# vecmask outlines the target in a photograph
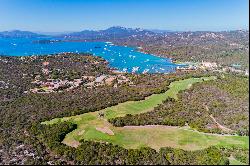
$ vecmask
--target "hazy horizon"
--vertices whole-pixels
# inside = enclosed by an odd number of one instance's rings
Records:
[[[113,26],[119,26],[133,28],[153,29],[177,31],[224,31],[242,29],[249,29],[249,15],[248,0],[166,0],[93,0],[73,0],[69,1],[65,0],[56,1],[52,0],[0,0],[0,31],[16,30],[14,29],[36,32],[61,32],[73,32],[85,30],[101,30]]]
[[[69,33],[80,32],[86,30],[91,30],[95,31],[104,30],[110,28],[110,27],[106,27],[108,28],[98,29],[84,29],[77,31],[75,31],[71,30],[73,31],[68,30],[62,31],[34,31],[27,29],[12,29],[0,31],[0,32],[9,31],[9,32],[18,30],[19,31],[27,31],[40,34],[60,34]],[[206,29],[208,30],[182,30],[166,29],[159,29],[155,28],[147,29],[139,27],[135,27],[132,29],[138,28],[151,31],[161,31],[178,32],[190,32],[188,31],[193,32],[206,31],[215,32],[230,31],[241,30],[245,30],[249,31],[249,28],[247,27],[248,28],[231,29],[212,30]],[[132,28],[130,27],[120,26],[126,28]],[[119,27],[115,25],[114,26],[110,26],[113,27]]]

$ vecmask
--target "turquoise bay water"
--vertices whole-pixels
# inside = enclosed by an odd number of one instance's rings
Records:
[[[120,71],[132,72],[141,73],[145,72],[154,73],[166,73],[175,72],[176,67],[180,65],[172,63],[170,59],[166,58],[162,58],[149,54],[142,53],[137,51],[136,48],[120,46],[113,45],[112,43],[98,42],[62,42],[40,43],[35,43],[34,41],[51,39],[53,38],[0,38],[0,55],[15,56],[21,56],[42,55],[60,53],[64,52],[85,53],[90,53],[94,55],[99,56],[103,58],[109,62],[110,67],[116,68]]]

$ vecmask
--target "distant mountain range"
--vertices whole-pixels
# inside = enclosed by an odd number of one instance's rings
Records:
[[[91,30],[86,30],[79,32],[70,33],[70,34],[61,35],[61,37],[68,38],[76,38],[93,39],[97,39],[122,38],[131,36],[136,35],[154,35],[155,33],[151,31],[138,28],[133,29],[131,28],[127,28],[118,26],[114,26],[104,30],[95,31]]]
[[[12,30],[14,31],[6,31],[0,32],[0,37],[13,37],[15,38],[18,37],[16,38],[21,37],[19,38],[24,37],[33,37],[46,36],[44,35],[35,33],[28,31]]]
[[[177,33],[184,34],[189,33],[193,34],[192,32],[181,32],[168,30],[150,29],[150,30],[138,28],[127,28],[119,26],[114,26],[104,30],[85,30],[78,32],[38,32],[36,33],[34,32],[17,30],[0,32],[0,37],[44,37],[48,36],[59,37],[68,39],[93,40],[110,40],[128,38],[148,37],[157,36],[165,36],[165,34],[174,35]],[[210,31],[194,31],[194,34],[205,34],[206,33]]]
[[[84,38],[88,39],[99,38],[122,37],[127,37],[133,35],[139,35],[139,34],[143,35],[153,33],[153,32],[147,30],[143,30],[139,28],[134,29],[130,28],[126,28],[117,26],[113,27],[111,27],[105,30],[93,31],[95,30],[86,30],[78,32],[36,32],[38,33],[27,31],[16,30],[10,31],[6,31],[0,32],[0,37],[33,37],[48,36],[52,36],[68,38]]]
[[[119,26],[114,26],[104,30],[85,30],[78,32],[34,32],[17,30],[0,32],[0,37],[33,37],[48,36],[52,36],[68,38],[78,38],[91,39],[110,38],[120,38],[138,35],[154,35],[157,33],[171,32],[170,31],[160,30],[147,30],[139,28],[127,28]]]

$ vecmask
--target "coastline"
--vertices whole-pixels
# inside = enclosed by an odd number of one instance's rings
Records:
[[[12,39],[5,39],[5,41],[0,41],[7,44],[7,49],[1,51],[3,55],[1,56],[17,56],[22,57],[31,56],[52,56],[58,54],[65,54],[70,53],[79,54],[86,53],[95,56],[101,57],[106,60],[109,64],[110,68],[114,68],[120,72],[124,72],[147,73],[168,73],[176,71],[176,64],[174,64],[170,58],[166,58],[160,57],[156,55],[143,52],[136,47],[133,47],[121,45],[108,41],[91,42],[87,42],[82,40],[66,42],[69,40],[59,40],[56,42],[52,42],[38,43],[31,43],[37,39],[41,38],[35,38],[25,39],[26,46],[21,45],[22,39],[21,37],[19,41],[12,42]],[[24,47],[31,47],[27,52],[22,51],[26,48]],[[161,59],[166,59],[167,63],[163,61],[158,61]],[[15,49],[13,49],[13,42],[15,45]],[[53,38],[49,38],[50,42]],[[96,47],[97,44],[100,47]]]

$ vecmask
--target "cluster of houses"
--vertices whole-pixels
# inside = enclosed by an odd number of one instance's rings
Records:
[[[208,70],[213,70],[218,68],[218,65],[214,62],[204,62],[202,61],[201,63],[195,62],[185,62],[185,65],[181,66],[177,66],[177,70],[186,71],[199,70],[197,69]]]
[[[68,91],[78,87],[82,85],[83,86],[87,88],[92,88],[105,85],[116,87],[119,85],[117,84],[125,83],[129,82],[129,85],[133,85],[133,83],[125,76],[121,74],[117,74],[119,75],[101,75],[97,77],[93,76],[82,76],[81,78],[72,80],[72,81],[67,80],[55,79],[48,79],[45,81],[36,80],[32,82],[32,83],[36,85],[36,88],[30,90],[31,92],[36,93],[43,93],[60,92],[64,90]]]
[[[56,79],[47,79],[47,81],[46,82],[42,81],[36,80],[32,82],[34,84],[39,87],[30,90],[31,92],[36,93],[49,93],[66,89],[67,90],[69,90],[75,88],[79,86],[83,83],[83,80],[81,79],[75,79],[72,81]]]
[[[243,74],[244,75],[249,76],[249,70],[243,70],[241,69],[241,65],[237,64],[233,64],[230,66],[222,67],[216,63],[214,62],[206,62],[202,61],[201,63],[195,62],[185,62],[185,65],[176,67],[177,71],[187,71],[198,70],[198,69],[202,70],[206,70],[222,72],[231,73]]]
[[[31,92],[36,93],[46,93],[57,92],[68,91],[78,87],[81,86],[88,88],[92,88],[100,86],[104,86],[104,85],[116,87],[118,86],[118,84],[124,83],[128,83],[129,85],[133,85],[133,83],[123,74],[125,73],[119,73],[114,71],[114,75],[103,75],[105,74],[98,76],[82,76],[79,78],[71,80],[53,79],[46,79],[46,81],[41,81],[40,79],[40,75],[37,75],[32,83],[35,84],[36,88],[30,89]],[[43,67],[42,69],[42,73],[46,75],[48,75],[52,72],[46,67],[50,64],[46,61],[42,63]]]
[[[223,72],[227,72],[241,74],[247,76],[249,76],[249,70],[245,69],[247,70],[242,70],[238,68],[233,66],[228,66],[230,67],[226,67],[222,69]]]
[[[97,77],[92,78],[92,81],[85,84],[83,85],[88,88],[92,88],[94,87],[106,85],[110,86],[113,85],[115,87],[119,86],[117,85],[123,83],[127,83],[128,81],[129,85],[132,85],[133,84],[127,77],[121,74],[117,74],[119,75],[101,75]]]

